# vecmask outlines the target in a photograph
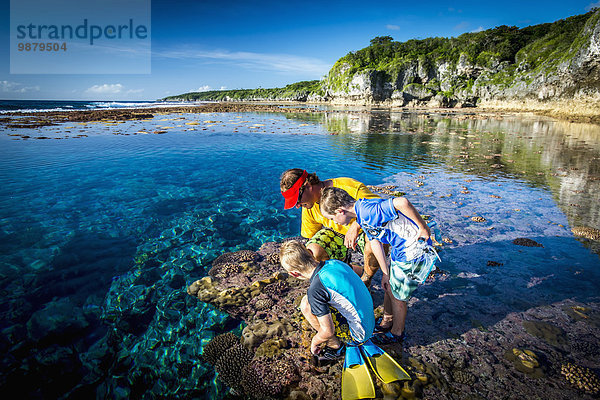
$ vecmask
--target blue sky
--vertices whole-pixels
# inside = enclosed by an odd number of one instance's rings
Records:
[[[399,41],[430,37],[453,37],[464,33],[506,25],[525,26],[548,22],[587,12],[591,7],[600,6],[600,1],[591,0],[553,1],[522,1],[507,0],[500,2],[462,1],[316,1],[194,1],[177,1],[155,0],[151,1],[151,72],[142,74],[88,73],[48,74],[10,74],[10,0],[0,0],[1,7],[0,18],[0,99],[115,100],[152,100],[189,91],[265,87],[280,87],[297,81],[319,79],[326,74],[335,61],[349,52],[368,46],[372,37],[388,35]],[[101,62],[93,62],[108,72],[114,64],[111,57],[104,57]],[[57,5],[58,11],[68,14],[69,10],[62,10]],[[43,0],[47,3],[61,0]]]

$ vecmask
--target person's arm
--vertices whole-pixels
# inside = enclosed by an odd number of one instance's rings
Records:
[[[381,284],[385,291],[389,283],[389,267],[387,259],[383,245],[379,240],[375,239],[371,239],[370,242],[373,253],[383,273]]]
[[[409,200],[403,197],[397,197],[393,199],[393,204],[395,208],[407,217],[414,221],[419,227],[418,238],[423,238],[427,240],[431,237],[431,232],[429,227],[414,207]]]
[[[344,245],[349,248],[355,249],[360,230],[360,226],[356,220],[355,220],[348,226],[348,230],[344,238]]]
[[[389,269],[387,259],[383,245],[379,240],[375,239],[371,239],[370,242],[373,253],[383,273],[387,275],[389,273]]]
[[[355,249],[360,231],[360,226],[356,220],[349,225],[348,230],[344,238],[344,245],[349,248]],[[364,198],[380,198],[371,192],[365,185],[361,183],[356,189],[354,193],[348,191],[349,194],[357,200]]]
[[[331,338],[335,337],[335,328],[333,320],[330,313],[325,315],[317,318],[319,323],[320,328],[318,332],[313,337],[311,343],[311,354],[317,354],[320,350],[321,345],[328,342]]]

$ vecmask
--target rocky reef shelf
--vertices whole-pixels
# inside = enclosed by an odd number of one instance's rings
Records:
[[[600,382],[593,369],[598,369],[598,343],[600,339],[600,302],[581,303],[570,299],[514,313],[509,313],[496,323],[487,326],[478,320],[482,317],[470,309],[459,290],[438,295],[444,302],[426,301],[427,291],[450,278],[447,272],[442,271],[429,278],[418,297],[412,300],[408,323],[408,336],[403,345],[382,346],[406,367],[411,376],[411,381],[386,384],[377,381],[377,398],[411,399],[418,398],[452,399],[473,398],[530,398],[543,393],[546,399],[580,398],[593,399],[600,393]],[[209,276],[195,282],[188,287],[188,293],[202,302],[209,302],[235,318],[243,320],[245,326],[239,338],[229,333],[218,336],[204,349],[220,354],[204,360],[216,366],[220,379],[239,393],[259,398],[320,399],[336,399],[340,398],[341,362],[329,367],[317,367],[312,364],[309,349],[313,332],[297,309],[308,284],[286,275],[278,264],[278,243],[265,243],[257,252],[247,250],[224,254],[215,260]],[[443,333],[454,323],[471,327],[457,336]],[[377,304],[381,304],[382,292],[380,285],[374,284],[372,294]],[[245,362],[239,362],[240,350],[233,350],[242,344]],[[380,271],[373,282],[379,282]],[[379,306],[374,312],[383,312]],[[272,376],[280,376],[274,382]]]

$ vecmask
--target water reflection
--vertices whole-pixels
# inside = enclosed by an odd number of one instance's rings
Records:
[[[596,125],[558,121],[537,116],[521,116],[494,114],[372,111],[359,110],[348,112],[329,112],[310,116],[304,115],[294,115],[289,117],[315,122],[316,117],[331,136],[332,144],[349,157],[364,161],[370,169],[404,169],[408,164],[425,169],[429,164],[492,179],[499,176],[521,179],[534,186],[549,188],[562,211],[566,214],[571,226],[585,225],[600,229],[600,126]]]

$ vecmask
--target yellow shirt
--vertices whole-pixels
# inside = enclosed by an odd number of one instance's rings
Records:
[[[327,227],[344,235],[348,232],[348,225],[341,225],[336,223],[332,220],[325,218],[321,213],[319,203],[315,203],[311,209],[302,208],[302,216],[301,235],[306,238],[312,238],[322,227]],[[344,190],[350,194],[354,199],[369,198],[380,198],[374,194],[362,183],[351,178],[333,178],[333,186]]]

